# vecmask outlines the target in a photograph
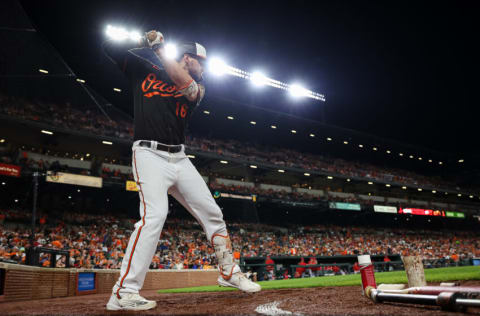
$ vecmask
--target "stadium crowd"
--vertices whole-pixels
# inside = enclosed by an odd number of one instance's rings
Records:
[[[76,131],[85,131],[94,134],[122,138],[131,138],[133,135],[133,123],[117,118],[117,121],[110,120],[100,113],[99,109],[94,109],[80,110],[73,106],[69,103],[61,104],[50,102],[44,102],[37,100],[32,100],[22,97],[15,97],[4,95],[0,93],[0,113],[11,117],[15,117],[32,121],[46,123],[53,126]]]
[[[217,139],[208,139],[189,137],[187,141],[187,146],[195,150],[219,154],[220,156],[241,158],[249,161],[266,163],[281,167],[294,167],[306,170],[326,172],[347,177],[357,177],[372,180],[391,182],[403,184],[441,189],[457,189],[456,185],[444,181],[439,177],[429,177],[403,170],[382,167],[366,163],[362,163],[335,158],[298,152],[290,149],[270,147],[253,143],[246,146],[244,142],[233,140],[226,141]],[[17,97],[7,96],[0,94],[0,114],[38,122],[43,122],[61,128],[126,139],[132,139],[133,131],[133,126],[132,122],[122,119],[115,121],[109,120],[97,110],[90,110],[82,111],[68,104],[62,105],[29,100]]]
[[[331,225],[318,225],[283,228],[259,224],[245,223],[229,223],[229,231],[233,245],[234,257],[281,256],[320,256],[353,255],[365,253],[387,255],[393,254],[410,255],[419,255],[426,259],[446,259],[456,261],[480,256],[480,234],[471,232],[445,231],[428,231],[358,227],[343,227]],[[41,213],[33,245],[66,250],[70,252],[70,263],[72,267],[93,268],[119,268],[131,233],[133,229],[134,219],[110,215],[95,215],[83,213],[61,212],[63,213]],[[162,233],[151,265],[151,269],[210,269],[215,267],[216,262],[213,249],[209,245],[199,224],[192,220],[169,218]],[[29,246],[29,227],[30,215],[27,211],[13,210],[0,210],[0,259],[24,263],[26,250]],[[47,267],[50,263],[48,255],[43,255],[39,264]],[[60,259],[57,264],[60,268],[66,263]]]

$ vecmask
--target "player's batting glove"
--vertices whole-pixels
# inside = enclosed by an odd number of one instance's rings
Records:
[[[147,32],[145,35],[145,37],[147,41],[148,46],[152,48],[153,50],[157,50],[159,48],[163,47],[164,42],[164,38],[162,33],[154,30],[153,31]]]

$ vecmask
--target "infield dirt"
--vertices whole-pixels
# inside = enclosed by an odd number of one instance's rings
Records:
[[[296,289],[267,290],[254,294],[247,294],[237,291],[198,293],[185,293],[159,294],[154,291],[145,291],[141,293],[147,298],[156,300],[158,305],[154,310],[143,312],[106,312],[105,305],[109,296],[104,294],[30,301],[8,302],[0,303],[0,314],[5,315],[160,315],[260,315],[254,310],[260,305],[276,302],[279,302],[278,308],[299,315],[420,315],[462,315],[458,313],[442,311],[439,307],[398,304],[375,304],[361,295],[361,290],[359,286],[347,287],[327,287]],[[480,286],[480,281],[468,281],[461,284],[468,286]],[[469,309],[466,314],[473,315],[480,315],[480,309]]]

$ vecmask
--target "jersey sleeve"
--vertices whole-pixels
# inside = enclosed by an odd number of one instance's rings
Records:
[[[154,67],[158,69],[162,67],[160,64],[155,62],[155,55],[150,48],[138,48],[131,45],[109,41],[103,42],[103,51],[110,60],[119,67],[119,68],[126,76],[130,78],[134,77],[137,72],[142,69]]]

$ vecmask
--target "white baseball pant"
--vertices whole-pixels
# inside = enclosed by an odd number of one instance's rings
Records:
[[[221,210],[214,200],[207,185],[203,179],[184,152],[184,145],[180,152],[172,153],[139,146],[137,140],[132,146],[132,170],[139,189],[140,203],[140,212],[141,220],[135,224],[135,229],[130,238],[126,252],[122,262],[120,276],[114,287],[113,292],[119,296],[123,293],[138,293],[143,285],[145,277],[153,258],[168,211],[168,193],[175,197],[197,220],[203,228],[210,242],[215,234],[227,235],[226,227]],[[156,142],[152,142],[152,146],[156,149]]]

